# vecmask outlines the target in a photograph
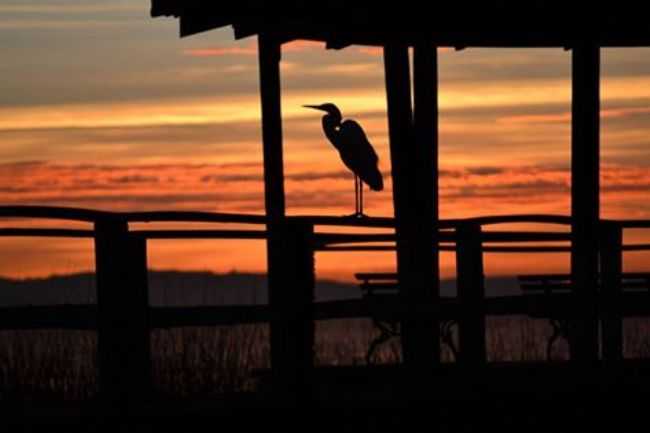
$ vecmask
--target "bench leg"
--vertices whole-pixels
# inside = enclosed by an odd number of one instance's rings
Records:
[[[455,343],[453,336],[453,328],[459,323],[455,320],[446,320],[441,323],[441,341],[448,347],[452,354],[454,361],[458,361],[458,350]]]
[[[568,332],[567,330],[568,326],[568,322],[563,320],[554,319],[550,319],[550,323],[553,329],[553,333],[547,342],[546,355],[548,361],[552,361],[552,350],[555,343],[559,338],[568,338]]]
[[[366,363],[371,366],[373,363],[372,361],[373,355],[377,348],[391,339],[391,338],[400,336],[400,333],[398,329],[398,324],[393,322],[385,323],[377,320],[373,320],[373,325],[380,330],[380,335],[372,340],[366,355]]]

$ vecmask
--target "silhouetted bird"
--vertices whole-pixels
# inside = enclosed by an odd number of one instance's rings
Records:
[[[347,120],[343,121],[341,112],[336,105],[329,103],[319,105],[305,105],[304,107],[323,111],[327,113],[322,120],[323,129],[326,136],[338,151],[343,162],[354,174],[355,184],[355,217],[363,217],[363,183],[367,184],[373,191],[383,191],[383,180],[382,175],[378,168],[378,157],[361,126],[355,120]]]

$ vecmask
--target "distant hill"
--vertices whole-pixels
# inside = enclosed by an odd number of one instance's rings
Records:
[[[153,306],[176,306],[242,304],[267,304],[267,280],[264,274],[236,273],[218,274],[207,272],[153,271],[149,275],[150,301]],[[0,306],[76,304],[96,303],[95,276],[92,272],[43,278],[19,280],[0,278]],[[360,293],[357,285],[327,280],[318,280],[316,290],[317,301],[358,298]],[[519,292],[515,278],[487,278],[486,285],[489,296],[515,294]],[[455,292],[455,280],[446,280],[441,282],[441,292],[443,296],[453,296]]]

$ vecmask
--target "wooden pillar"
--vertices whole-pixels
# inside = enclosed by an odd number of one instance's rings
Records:
[[[591,362],[598,359],[598,327],[596,309],[598,270],[599,177],[600,119],[600,50],[598,46],[587,44],[578,44],[573,50],[572,157],[572,237],[571,268],[573,291],[577,301],[576,319],[571,321],[569,331],[569,339],[572,359],[581,362]]]
[[[259,55],[260,85],[262,112],[262,129],[264,164],[265,196],[266,211],[271,221],[283,221],[285,214],[284,172],[283,167],[283,141],[281,99],[280,62],[281,58],[281,44],[271,36],[261,35],[259,39]]]
[[[431,257],[432,241],[431,235],[424,241],[419,238],[420,234],[421,220],[427,219],[430,225],[433,219],[431,197],[422,198],[428,202],[429,214],[417,216],[420,208],[417,183],[418,157],[430,157],[430,153],[426,156],[418,152],[414,132],[411,99],[410,68],[408,48],[406,45],[389,45],[384,48],[385,74],[386,83],[392,175],[394,212],[396,224],[397,271],[401,298],[405,304],[407,312],[414,311],[418,305],[430,298],[432,261]],[[434,359],[434,346],[438,347],[433,336],[438,333],[425,321],[408,314],[401,322],[401,337],[404,362],[407,366],[417,366],[412,371],[418,370],[422,367],[431,367]],[[420,90],[420,101],[426,91],[421,85]],[[420,253],[429,258],[420,261],[418,257]],[[431,134],[424,134],[425,128],[421,126],[422,138]],[[432,194],[430,181],[427,193]],[[426,251],[422,251],[423,243],[427,244]]]
[[[438,189],[439,169],[438,158],[439,136],[438,83],[438,67],[437,48],[426,39],[414,46],[414,127],[416,142],[416,163],[415,172],[416,180],[415,215],[415,227],[417,232],[415,249],[416,292],[412,294],[425,302],[438,302],[440,295],[439,270],[439,194]],[[423,346],[421,355],[425,363],[440,362],[440,323],[437,318],[419,323],[419,331],[429,342]]]
[[[469,223],[463,223],[456,228],[457,256],[457,286],[458,296],[461,306],[461,316],[459,320],[459,357],[458,362],[469,366],[478,366],[486,362],[486,332],[485,317],[482,304],[485,296],[481,233],[481,225]]]
[[[601,318],[602,340],[602,355],[604,361],[619,361],[623,359],[623,323],[620,309],[621,305],[622,281],[622,253],[623,235],[621,226],[613,221],[601,224],[601,243],[600,256],[601,290],[600,298],[601,302],[607,309]]]
[[[276,380],[275,389],[284,397],[286,402],[292,405],[300,405],[309,402],[311,378],[314,362],[314,352],[315,330],[313,318],[313,305],[315,294],[315,267],[313,241],[314,230],[313,225],[295,220],[288,220],[284,226],[283,247],[284,290],[275,294],[275,311],[281,315],[274,328],[277,338],[275,352],[277,357],[274,372]]]
[[[262,114],[265,196],[265,206],[267,218],[267,262],[269,305],[274,313],[281,313],[282,309],[283,291],[290,289],[285,286],[286,278],[283,257],[283,238],[285,214],[284,174],[283,165],[283,142],[281,100],[280,64],[281,58],[281,44],[269,35],[260,35],[258,48],[259,52],[260,85]],[[282,364],[285,358],[284,351],[286,331],[282,318],[275,316],[270,325],[271,363],[275,388],[282,386],[276,382],[282,380]]]
[[[149,395],[151,388],[151,359],[146,242],[144,238],[131,235],[126,222],[118,220],[108,220],[95,223],[95,251],[96,261],[98,325],[98,356],[100,393],[108,411],[121,414],[138,410]]]

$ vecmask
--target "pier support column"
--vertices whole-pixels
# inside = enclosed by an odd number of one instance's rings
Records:
[[[571,269],[573,292],[577,301],[576,319],[571,320],[569,331],[571,358],[576,361],[589,363],[598,360],[598,323],[596,307],[598,286],[599,192],[600,112],[600,47],[589,44],[578,44],[573,48],[572,119],[572,234]]]
[[[438,302],[440,297],[439,265],[439,124],[438,89],[438,61],[437,48],[426,39],[414,46],[414,127],[416,144],[415,173],[416,181],[414,223],[418,233],[415,237],[416,245],[415,267],[416,273],[415,302],[423,301],[433,304]],[[428,364],[440,362],[440,320],[433,316],[430,320],[418,321],[418,330],[425,346],[420,354],[422,361]]]
[[[283,235],[285,228],[285,203],[283,157],[283,139],[281,105],[281,84],[280,77],[281,43],[270,35],[259,35],[259,48],[260,88],[261,96],[265,194],[265,208],[268,219],[267,226],[267,263],[269,303],[271,310],[278,315],[283,311],[282,301],[285,297],[282,292],[290,288],[284,285],[286,279],[283,256]],[[285,358],[284,350],[286,341],[285,322],[279,317],[274,317],[270,325],[271,365],[274,381],[281,381],[282,364]],[[276,388],[283,385],[274,383]]]
[[[120,416],[138,413],[150,396],[152,383],[147,264],[146,239],[129,234],[127,222],[119,220],[108,220],[95,223],[95,242],[98,324],[98,359],[100,394],[107,414]]]
[[[417,125],[414,129],[411,97],[410,66],[408,46],[395,44],[384,47],[385,75],[386,82],[394,209],[397,244],[397,266],[400,295],[408,313],[401,323],[402,351],[405,365],[414,373],[431,367],[439,357],[439,332],[431,321],[414,315],[418,306],[432,301],[435,293],[434,280],[433,228],[436,221],[434,197],[434,181],[429,177],[435,175],[434,153],[437,135],[433,116],[437,113],[434,89],[423,80],[435,80],[433,46],[428,49],[418,48],[417,102],[419,107]]]

